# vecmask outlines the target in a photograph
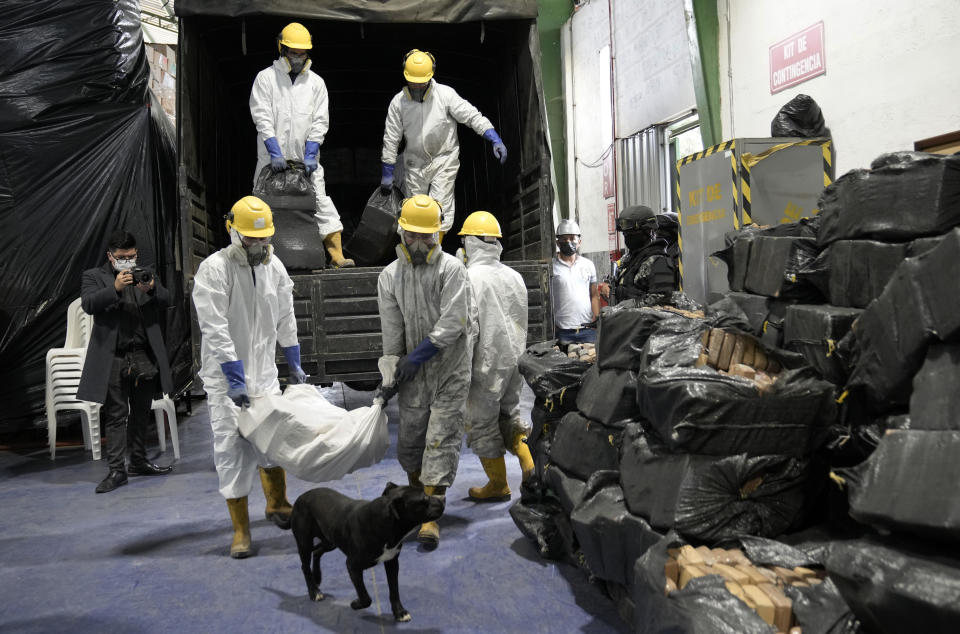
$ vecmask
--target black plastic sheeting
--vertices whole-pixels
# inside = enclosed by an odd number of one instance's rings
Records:
[[[960,223],[960,155],[939,155],[916,152],[901,152],[879,156],[873,163],[870,170],[855,170],[843,175],[823,191],[818,202],[820,223],[819,242],[823,247],[842,239],[873,239],[891,242],[904,241],[945,232]]]
[[[610,369],[602,370],[596,365],[583,375],[580,391],[577,396],[577,410],[586,417],[604,425],[622,428],[626,424],[635,420],[639,414],[636,402],[637,374],[629,370]]]
[[[685,543],[672,530],[662,540],[648,548],[645,554],[635,562],[632,595],[634,606],[634,631],[646,633],[679,634],[775,634],[774,628],[763,621],[753,609],[727,591],[724,579],[718,575],[708,575],[691,580],[685,588],[665,595],[666,580],[664,567],[668,557],[667,550]]]
[[[956,485],[960,478],[960,431],[925,431],[903,430],[884,435],[877,449],[862,465],[841,471],[849,487],[851,515],[860,522],[885,529],[912,533],[922,537],[929,537],[960,541],[960,492]]]
[[[758,338],[768,347],[781,347],[784,342],[784,321],[787,308],[798,301],[794,299],[779,299],[750,293],[736,292],[729,292],[721,299],[708,306],[708,311],[712,314],[721,313],[740,318],[749,325],[749,332]]]
[[[743,289],[757,294],[786,299],[791,298],[814,302],[821,297],[817,288],[808,285],[798,273],[806,268],[819,254],[820,250],[813,238],[789,237],[758,235],[751,240],[749,262]]]
[[[627,505],[630,511],[645,518],[658,530],[674,529],[684,537],[712,543],[742,535],[778,536],[800,519],[804,504],[806,462],[783,456],[749,457],[743,454],[725,457],[670,453],[652,448],[637,425],[629,425],[624,435],[620,475]]]
[[[381,0],[373,4],[367,0],[326,0],[322,3],[315,0],[176,0],[175,13],[181,17],[194,15],[245,16],[270,15],[295,16],[301,19],[312,18],[351,21],[380,22],[458,22],[515,18],[537,18],[538,7],[535,0],[433,0],[426,2],[419,0]]]
[[[622,428],[609,427],[585,417],[578,412],[570,412],[564,416],[554,434],[550,449],[551,462],[563,468],[566,472],[583,480],[587,480],[594,472],[601,470],[616,470],[618,466]]]
[[[837,542],[832,545],[826,564],[829,574],[847,603],[869,632],[881,634],[901,634],[905,632],[942,633],[948,634],[960,631],[960,560],[945,555],[957,551],[931,546],[875,538]]]
[[[543,482],[549,492],[553,494],[558,499],[563,510],[569,515],[582,499],[586,486],[586,481],[566,473],[561,467],[551,463],[544,471]]]
[[[850,330],[855,319],[862,313],[862,309],[822,305],[797,304],[787,308],[784,323],[784,345],[787,349],[801,353],[807,361],[825,379],[841,386],[846,382],[849,370],[846,364],[835,352],[837,344]]]
[[[549,496],[534,496],[522,498],[511,506],[509,512],[512,519],[523,535],[529,539],[536,547],[540,556],[546,559],[561,561],[571,561],[576,548],[576,539],[567,514],[557,499]]]
[[[655,532],[644,519],[629,512],[626,507],[616,471],[604,471],[594,474],[588,481],[581,501],[571,513],[570,521],[588,568],[595,577],[628,586],[633,583],[633,567],[637,559],[662,538],[662,534]]]
[[[938,344],[929,346],[923,365],[913,380],[913,391],[910,401],[911,429],[945,431],[953,430],[960,431],[960,376],[960,344]]]
[[[171,122],[148,91],[149,71],[140,27],[138,3],[133,0],[91,0],[87,2],[6,2],[0,24],[0,41],[5,42],[0,74],[0,223],[4,227],[5,253],[0,266],[0,401],[4,405],[0,418],[4,429],[22,429],[44,411],[45,356],[48,349],[64,345],[68,304],[79,296],[82,271],[105,262],[106,240],[111,232],[122,227],[137,236],[140,264],[153,266],[174,299],[165,317],[165,340],[178,390],[190,380],[189,319],[181,276],[176,270],[174,253],[177,230],[175,135]]]
[[[361,265],[374,266],[386,259],[390,252],[398,241],[397,234],[397,226],[402,204],[402,195],[399,189],[393,188],[389,194],[382,194],[378,186],[368,199],[359,223],[350,240],[345,247],[349,254]]]
[[[553,349],[557,340],[551,340],[530,346],[518,360],[519,370],[522,376],[536,396],[550,402],[546,405],[562,402],[575,403],[577,393],[582,376],[593,364],[568,357],[563,352]]]
[[[640,368],[643,348],[648,338],[662,319],[676,317],[675,313],[650,307],[638,307],[632,302],[622,302],[613,307],[606,307],[602,310],[598,323],[597,348],[597,364],[601,370],[615,369],[634,370]]]
[[[798,94],[781,108],[775,116],[771,123],[771,137],[799,137],[804,138],[827,137],[831,136],[830,130],[826,125],[821,109],[813,98],[804,94]]]
[[[868,240],[843,240],[835,242],[804,270],[798,276],[815,285],[832,305],[863,308],[880,295],[898,266],[909,255],[911,243],[885,243]]]
[[[314,189],[305,171],[303,163],[298,161],[288,161],[288,169],[275,173],[269,165],[265,165],[258,176],[253,193],[269,205],[273,213],[275,232],[271,240],[274,252],[288,270],[313,270],[325,268],[326,252],[314,218],[315,208]]]

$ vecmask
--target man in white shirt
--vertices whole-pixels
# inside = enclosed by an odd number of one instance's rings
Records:
[[[556,237],[559,253],[553,262],[552,285],[555,331],[559,344],[564,345],[572,343],[591,343],[596,341],[595,321],[599,315],[600,306],[595,265],[589,260],[579,256],[578,252],[581,242],[580,228],[574,220],[562,220],[557,228]]]

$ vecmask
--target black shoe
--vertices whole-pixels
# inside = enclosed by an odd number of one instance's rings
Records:
[[[155,475],[162,475],[170,473],[173,467],[169,466],[161,467],[145,460],[143,463],[131,463],[128,469],[128,473],[132,476]]]
[[[97,494],[109,492],[114,490],[120,486],[127,484],[128,480],[127,474],[123,471],[119,470],[111,470],[107,476],[97,486],[95,490]]]

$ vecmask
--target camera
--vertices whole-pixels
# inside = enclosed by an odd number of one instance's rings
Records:
[[[149,284],[153,278],[153,275],[151,271],[145,268],[139,267],[134,267],[131,271],[134,283],[141,284]]]

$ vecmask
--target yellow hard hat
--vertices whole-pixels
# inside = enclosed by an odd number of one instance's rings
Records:
[[[271,209],[264,201],[254,196],[245,196],[235,203],[227,216],[226,227],[228,231],[234,229],[243,236],[259,238],[271,236],[275,233]]]
[[[294,22],[289,24],[281,31],[278,48],[282,53],[282,45],[294,49],[307,50],[312,49],[312,40],[309,31],[301,24]]]
[[[435,70],[435,58],[430,53],[414,49],[407,53],[404,59],[404,76],[406,80],[412,83],[427,83],[432,77]]]
[[[441,211],[439,203],[428,195],[418,194],[403,201],[398,225],[404,230],[419,233],[434,233],[441,230]]]
[[[494,215],[486,211],[476,211],[469,215],[465,220],[462,228],[458,235],[462,236],[467,235],[502,238],[500,225]]]

